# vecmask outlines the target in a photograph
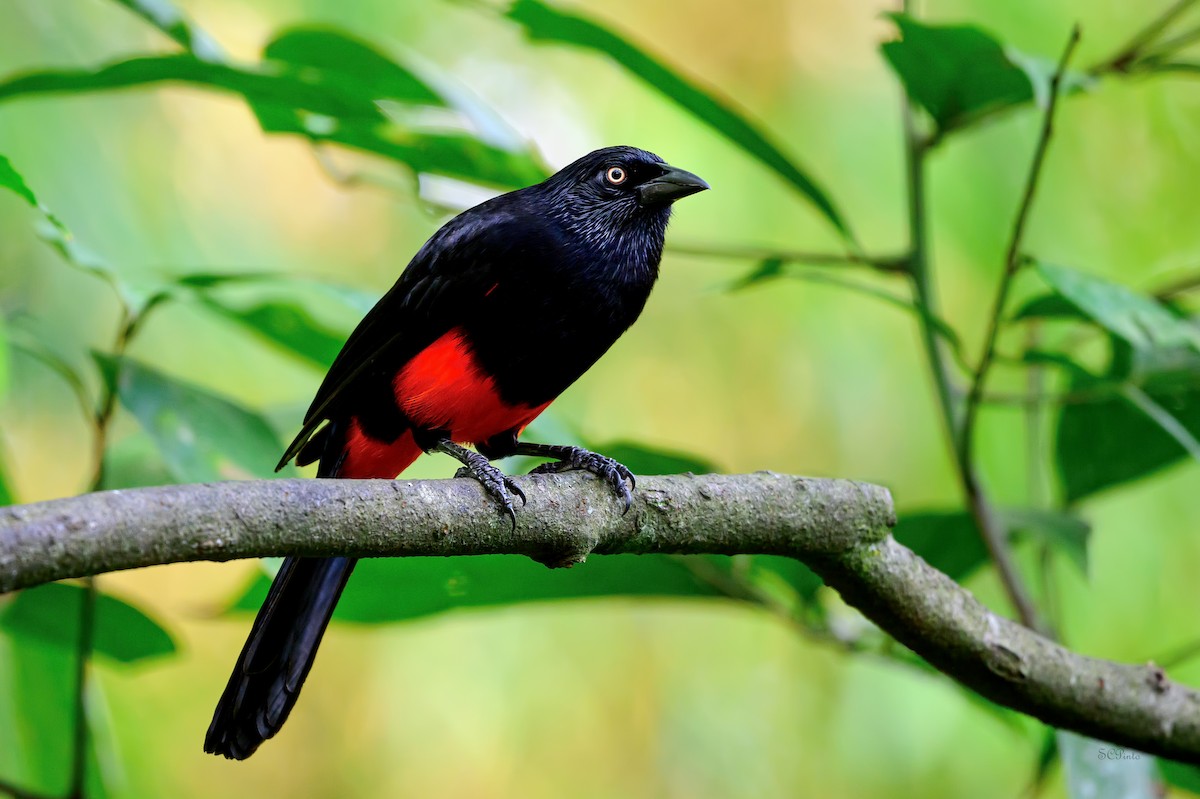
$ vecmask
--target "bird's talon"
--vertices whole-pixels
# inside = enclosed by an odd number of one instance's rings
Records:
[[[516,530],[516,514],[511,499],[511,495],[519,496],[523,505],[527,504],[526,496],[519,486],[499,469],[479,455],[479,460],[472,459],[470,463],[459,468],[455,473],[455,478],[472,478],[481,484],[487,494],[500,504],[504,513],[509,517],[512,523],[512,530]]]

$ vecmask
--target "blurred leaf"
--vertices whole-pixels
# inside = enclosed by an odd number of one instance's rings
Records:
[[[758,283],[783,277],[786,273],[784,268],[785,264],[781,258],[772,257],[764,259],[743,276],[730,284],[728,288],[729,291],[738,291],[752,286]]]
[[[592,556],[587,562],[568,569],[549,569],[522,556],[477,556],[453,558],[383,558],[362,560],[338,605],[335,617],[343,621],[374,623],[415,619],[455,609],[491,607],[521,603],[595,597],[722,596],[721,592],[696,577],[679,559],[663,555]],[[265,598],[271,580],[261,573],[234,603],[233,609],[255,611]]]
[[[1000,511],[1002,520],[1011,535],[1029,537],[1065,554],[1084,576],[1088,575],[1088,546],[1091,528],[1087,522],[1066,511],[1028,508],[1005,508]]]
[[[224,60],[224,55],[218,44],[204,31],[196,26],[169,0],[114,0],[119,4],[127,8],[150,23],[188,51],[207,61],[217,61]]]
[[[1030,82],[1035,103],[1039,108],[1044,109],[1049,105],[1053,78],[1059,67],[1058,62],[1054,59],[1028,54],[1009,46],[1004,50],[1010,61],[1025,73]],[[1059,92],[1063,94],[1089,90],[1097,84],[1098,79],[1086,72],[1067,70],[1061,79]]]
[[[1033,797],[1039,796],[1049,777],[1052,767],[1059,762],[1059,754],[1057,736],[1057,730],[1047,726],[1042,728],[1042,743],[1031,784],[1027,795]]]
[[[847,238],[852,238],[848,227],[825,192],[793,161],[786,156],[750,121],[726,102],[698,86],[620,35],[588,19],[556,9],[537,0],[516,0],[506,12],[508,17],[523,27],[531,40],[555,42],[597,51],[609,57],[655,90],[663,94],[781,176],[816,206],[827,219]]]
[[[0,100],[31,94],[90,91],[141,86],[162,82],[179,82],[238,93],[250,104],[265,132],[298,134],[314,142],[332,142],[404,162],[413,170],[507,188],[521,187],[545,178],[545,171],[529,152],[504,150],[485,143],[469,133],[444,130],[445,117],[436,117],[442,130],[421,130],[412,124],[399,124],[385,110],[387,102],[402,106],[446,108],[444,100],[410,72],[357,39],[332,30],[305,29],[285,32],[266,47],[264,64],[243,66],[204,60],[192,54],[136,57],[93,70],[66,70],[37,72],[11,78],[0,84]]]
[[[81,586],[63,583],[51,583],[19,592],[13,600],[0,608],[0,631],[17,639],[27,639],[62,648],[70,653],[76,651],[79,639],[79,622],[85,591]],[[169,633],[139,609],[103,592],[97,594],[94,652],[121,663],[133,663],[144,659],[173,653],[177,649]]]
[[[9,385],[9,373],[10,369],[9,346],[7,329],[4,318],[0,314],[0,399],[7,392]]]
[[[73,695],[76,661],[74,652],[60,647],[47,646],[35,640],[0,637],[0,679],[12,704],[5,728],[3,751],[16,750],[22,767],[15,777],[25,787],[39,790],[51,796],[66,795],[74,716]]]
[[[313,82],[332,90],[332,95],[359,99],[373,106],[384,99],[423,105],[444,107],[446,103],[441,97],[415,75],[368,44],[349,35],[329,28],[301,27],[284,31],[265,47],[263,54],[265,60],[290,65]]]
[[[1149,475],[1187,456],[1186,448],[1132,400],[1129,392],[1101,396],[1094,400],[1066,403],[1061,408],[1055,442],[1055,460],[1068,502],[1075,502],[1101,490]],[[1144,387],[1137,390],[1178,423],[1193,439],[1200,434],[1200,389],[1170,383],[1160,386],[1149,380]],[[1075,372],[1069,380],[1068,393],[1086,396],[1087,392],[1108,385],[1107,381]]]
[[[636,475],[670,475],[690,472],[694,474],[712,474],[717,470],[712,463],[691,454],[659,449],[632,442],[620,441],[604,444],[588,445],[587,448],[612,458],[623,464]]]
[[[897,25],[901,38],[881,45],[884,56],[900,79],[910,97],[929,113],[941,133],[966,126],[991,113],[1037,99],[1042,106],[1048,102],[1050,81],[1057,67],[1055,63],[1005,47],[991,35],[974,26],[924,24],[901,12],[888,15]],[[1067,73],[1063,81],[1063,91],[1069,91],[1089,86],[1093,80],[1080,73]]]
[[[1032,298],[1028,301],[1015,313],[1011,317],[1011,321],[1021,321],[1029,319],[1062,318],[1087,319],[1073,304],[1057,293],[1051,293]]]
[[[1200,795],[1200,767],[1164,759],[1158,759],[1157,763],[1160,775],[1166,783],[1176,788]]]
[[[957,581],[962,582],[979,568],[989,562],[989,555],[982,542],[972,517],[966,511],[920,511],[899,514],[892,533],[895,540],[912,550],[932,566]]]
[[[0,507],[14,504],[15,497],[10,487],[10,479],[8,474],[6,465],[3,458],[0,458]]]
[[[143,429],[126,436],[114,442],[109,443],[105,450],[101,484],[98,490],[113,490],[140,487],[166,485],[180,481],[169,468],[154,441]]]
[[[77,660],[73,649],[45,644],[35,639],[0,636],[0,691],[8,702],[0,700],[0,724],[3,731],[0,759],[5,765],[4,775],[25,788],[47,796],[66,795],[75,721],[75,685]],[[106,784],[107,768],[114,756],[111,750],[114,738],[109,716],[96,700],[103,701],[103,686],[93,682],[87,695],[89,736],[88,762],[84,795],[89,799],[103,799],[110,794]]]
[[[1074,269],[1038,262],[1037,269],[1050,286],[1069,304],[1088,319],[1137,348],[1189,346],[1200,349],[1200,331],[1189,322],[1149,296],[1139,294],[1123,286]]]
[[[1169,411],[1140,388],[1131,384],[1126,384],[1121,387],[1121,395],[1166,433],[1194,459],[1200,462],[1200,441]]]
[[[819,590],[824,584],[822,579],[801,561],[783,556],[754,555],[748,556],[752,567],[749,576],[750,580],[756,584],[761,582],[763,572],[777,576],[793,589],[799,598],[806,603],[813,603],[817,597]]]
[[[908,94],[929,113],[941,131],[968,124],[972,118],[997,109],[1029,101],[1033,98],[1032,85],[1026,73],[1011,61],[1001,44],[992,36],[973,26],[937,26],[924,24],[904,14],[894,13],[889,15],[897,26],[902,39],[884,43],[882,49],[884,56],[903,83]]]
[[[203,302],[206,307],[254,332],[264,339],[280,346],[298,356],[317,368],[327,369],[339,352],[346,339],[345,335],[333,332],[314,319],[307,311],[295,304],[287,302],[264,302],[245,308],[237,308],[207,296]]]
[[[10,161],[0,154],[0,186],[8,189],[24,199],[31,207],[38,208],[39,204],[32,190],[28,187],[23,178],[13,167]]]
[[[118,397],[156,444],[173,476],[180,482],[204,482],[248,476],[270,477],[282,446],[262,416],[226,398],[199,387],[168,376],[127,358],[120,359],[94,354],[102,371],[116,376]]]
[[[893,532],[895,540],[912,550],[928,563],[957,581],[962,582],[991,560],[973,518],[968,511],[921,511],[900,514]],[[1065,554],[1086,574],[1087,570],[1087,545],[1090,526],[1067,512],[1029,508],[1007,507],[998,509],[998,515],[1010,539],[1017,540],[1023,536],[1044,542]]]
[[[1070,796],[1091,799],[1159,799],[1160,794],[1155,783],[1155,758],[1133,750],[1061,730],[1057,732],[1058,745]]]

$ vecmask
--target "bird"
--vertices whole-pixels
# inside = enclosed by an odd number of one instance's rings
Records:
[[[598,360],[641,314],[657,278],[673,201],[710,188],[703,179],[637,147],[617,146],[596,150],[571,163],[542,182],[492,198],[451,218],[420,248],[395,283],[352,332],[321,383],[298,433],[277,466],[318,464],[317,478],[395,478],[424,452],[441,452],[462,463],[456,476],[475,478],[516,528],[514,497],[524,502],[522,489],[490,461],[517,454],[550,459],[533,472],[589,471],[610,485],[628,511],[636,481],[628,468],[606,456],[573,446],[520,441],[524,428]],[[203,746],[206,752],[243,761],[280,730],[295,705],[333,611],[355,565],[355,558],[289,557],[279,569],[215,709]]]

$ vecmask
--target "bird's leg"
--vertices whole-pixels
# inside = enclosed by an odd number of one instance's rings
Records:
[[[636,479],[628,468],[613,459],[576,446],[550,445],[522,442],[517,442],[514,454],[551,458],[555,460],[538,466],[532,470],[530,474],[555,473],[571,470],[582,470],[590,472],[611,485],[624,501],[624,512],[628,511],[632,504],[631,488],[636,488]]]
[[[503,506],[505,512],[510,518],[515,531],[516,515],[510,495],[516,495],[525,504],[526,498],[519,486],[499,469],[491,464],[485,456],[456,444],[448,439],[444,438],[437,441],[431,449],[450,455],[463,464],[454,477],[471,477],[481,483],[487,493]]]

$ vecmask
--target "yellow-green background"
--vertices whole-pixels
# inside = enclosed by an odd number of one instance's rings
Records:
[[[245,564],[172,566],[101,578],[102,587],[149,610],[174,632],[183,654],[132,668],[96,667],[120,759],[106,765],[115,796],[712,797],[1018,797],[1031,777],[1041,740],[1038,728],[1012,729],[968,700],[946,680],[835,652],[762,612],[719,601],[593,601],[457,614],[406,625],[331,629],[298,708],[282,734],[244,764],[201,754],[202,736],[250,619],[215,615],[255,567]],[[642,320],[554,407],[592,440],[630,439],[704,456],[729,473],[762,469],[883,482],[904,510],[959,506],[956,486],[912,316],[836,288],[782,280],[730,295],[723,287],[752,264],[670,254]],[[440,222],[404,191],[335,185],[300,140],[264,136],[241,101],[194,89],[161,89],[23,100],[0,106],[0,149],[81,242],[132,278],[238,268],[330,277],[380,294]],[[839,243],[808,205],[771,173],[603,59],[560,47],[532,45],[504,20],[454,3],[369,0],[194,0],[178,4],[236,56],[252,59],[273,31],[293,23],[326,22],[437,65],[502,113],[556,167],[599,145],[634,143],[705,177],[715,190],[679,203],[668,240],[836,251]],[[891,35],[886,3],[834,0],[659,2],[611,1],[577,5],[741,106],[832,192],[869,251],[892,254],[905,245],[904,180],[899,91],[876,46]],[[1200,263],[1200,82],[1106,80],[1091,94],[1065,101],[1026,245],[1033,252],[1144,288]],[[1059,564],[1065,641],[1081,652],[1134,662],[1157,657],[1200,634],[1197,465],[1190,463],[1088,502],[1082,512],[1094,525],[1089,579]],[[951,141],[931,158],[933,242],[944,314],[976,353],[1039,119],[1030,108]],[[289,435],[321,374],[246,338],[194,305],[176,304],[150,319],[130,355],[269,412]],[[35,235],[29,208],[0,195],[0,309],[82,365],[88,348],[109,345],[117,312],[105,286],[70,269]],[[71,495],[85,488],[92,468],[90,432],[64,386],[30,359],[14,358],[1,418],[5,461],[21,502]],[[169,44],[137,18],[103,0],[7,0],[0,10],[0,76],[32,68],[92,65]],[[922,4],[926,19],[975,22],[1024,51],[1054,56],[1074,20],[1084,25],[1079,64],[1110,54],[1155,8],[1120,1],[941,0]],[[980,435],[986,475],[1002,501],[1026,498],[1018,413],[988,411]],[[388,164],[336,154],[340,165],[406,180]],[[1006,608],[991,576],[969,584],[998,610]],[[446,477],[454,465],[428,457],[411,474]],[[1172,676],[1200,680],[1194,666]],[[997,387],[1022,385],[1001,372]],[[121,416],[116,437],[135,429]]]

